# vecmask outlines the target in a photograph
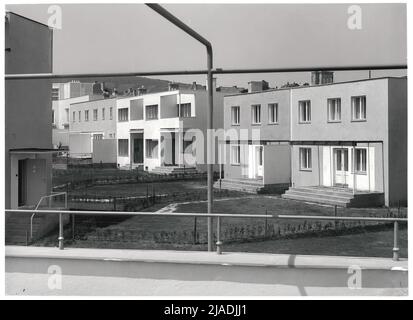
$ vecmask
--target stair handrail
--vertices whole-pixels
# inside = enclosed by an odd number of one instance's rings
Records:
[[[67,202],[68,204],[67,197],[67,192],[52,192],[50,195],[42,196],[35,207],[34,211],[38,211],[39,207],[43,201],[44,199],[51,198],[62,195],[66,196],[65,197],[65,204],[64,209],[67,209]],[[33,224],[34,218],[37,212],[35,212],[31,215],[30,222],[30,240],[33,240]]]

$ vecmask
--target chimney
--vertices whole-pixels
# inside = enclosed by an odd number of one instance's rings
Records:
[[[168,85],[168,91],[174,91],[179,89],[179,84],[174,82],[169,82]]]
[[[248,84],[248,93],[265,91],[269,89],[269,83],[263,80],[259,81],[250,81]]]
[[[147,93],[147,90],[143,85],[137,88],[137,94],[138,96],[143,95]]]
[[[192,84],[192,85],[191,89],[195,91],[197,90],[197,84],[195,80]]]
[[[216,77],[212,78],[212,83],[213,91],[216,91],[216,78],[214,78]],[[206,90],[208,90],[208,78],[206,81]]]
[[[328,84],[333,83],[334,76],[334,72],[330,71],[313,71],[311,74],[311,85],[317,85]]]

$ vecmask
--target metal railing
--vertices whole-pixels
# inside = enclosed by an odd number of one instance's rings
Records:
[[[221,224],[223,218],[243,218],[254,219],[261,218],[268,219],[291,220],[307,220],[330,221],[355,221],[393,223],[394,225],[393,249],[392,249],[394,261],[398,261],[400,249],[398,243],[399,223],[408,223],[408,218],[390,218],[372,217],[326,216],[304,215],[285,215],[263,214],[233,214],[215,213],[211,214],[207,213],[187,213],[165,212],[160,213],[146,212],[105,211],[92,211],[58,210],[46,210],[12,209],[6,209],[5,213],[33,213],[33,215],[39,212],[42,212],[46,214],[52,214],[59,215],[59,232],[58,241],[60,250],[64,250],[64,230],[63,215],[67,214],[75,216],[78,215],[89,215],[106,216],[110,215],[125,216],[157,216],[180,217],[193,217],[216,218],[216,250],[217,254],[222,254],[223,243],[221,239]],[[212,246],[212,243],[208,243],[208,247]],[[207,241],[211,241],[209,237]]]
[[[49,203],[49,207],[51,207],[51,203],[53,200],[53,198],[64,195],[65,200],[64,201],[64,209],[68,209],[68,199],[67,192],[52,192],[52,194],[45,196],[41,197],[34,210],[34,211],[31,216],[30,221],[30,240],[33,240],[33,223],[36,213],[41,212],[43,211],[39,209],[40,205],[42,204],[44,200],[48,199]]]

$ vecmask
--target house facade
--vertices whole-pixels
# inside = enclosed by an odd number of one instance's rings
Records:
[[[52,123],[51,124],[52,112],[51,89],[50,81],[41,79],[25,80],[5,80],[5,208],[13,208],[34,205],[39,201],[41,197],[51,193]],[[5,74],[52,73],[52,31],[48,26],[11,12],[7,12],[5,27]]]
[[[382,200],[385,205],[405,204],[407,200],[407,78],[381,78],[309,87],[302,87],[291,90],[291,149],[292,187],[312,186],[341,187],[350,189],[355,193],[370,193],[383,194]]]
[[[347,205],[364,197],[360,204],[368,204],[370,199],[376,204],[390,206],[407,203],[407,78],[392,78],[391,77],[354,81],[305,86],[251,93],[225,97],[225,129],[260,129],[259,143],[252,140],[226,139],[225,176],[221,183],[230,189],[233,185],[230,180],[245,180],[250,182],[250,187],[256,191],[268,184],[285,183],[289,181],[290,188],[283,197],[291,199]],[[279,124],[271,124],[275,118]],[[274,107],[278,115],[274,116]]]
[[[80,102],[70,104],[69,115],[69,151],[71,157],[92,157],[94,162],[111,163],[116,163],[116,104],[117,98],[111,98]]]
[[[152,171],[163,167],[177,168],[190,167],[202,171],[206,170],[204,149],[207,125],[207,91],[201,89],[197,90],[181,90],[177,89],[169,91],[125,98],[117,100],[117,165],[122,168],[141,168]],[[223,128],[223,92],[214,92],[214,110],[213,119],[215,128]]]
[[[287,189],[290,183],[290,148],[289,144],[290,138],[290,89],[262,91],[265,87],[259,87],[260,83],[249,83],[249,93],[229,96],[225,97],[224,112],[225,144],[221,144],[220,153],[225,155],[220,162],[224,164],[225,183],[229,184],[232,179],[247,179],[252,183],[257,184],[256,188],[274,188],[283,190]]]

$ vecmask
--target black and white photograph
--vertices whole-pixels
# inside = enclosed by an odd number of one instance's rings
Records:
[[[210,319],[223,318],[256,319],[260,311],[248,306],[248,300],[307,299],[409,299],[408,222],[408,17],[413,18],[408,2],[243,2],[213,3],[205,2],[165,3],[123,2],[53,3],[38,1],[6,1],[4,7],[4,69],[2,126],[3,209],[4,299],[136,299],[163,300],[153,313],[153,319]]]

